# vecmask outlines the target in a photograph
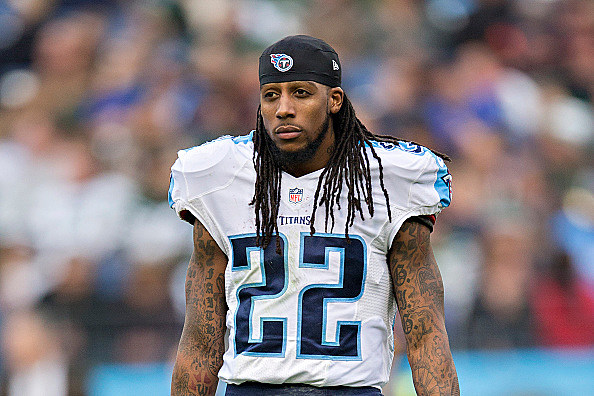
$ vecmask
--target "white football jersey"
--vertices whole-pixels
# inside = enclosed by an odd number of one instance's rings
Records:
[[[395,318],[396,306],[387,259],[391,243],[403,222],[411,216],[436,214],[450,203],[450,175],[442,160],[424,147],[408,143],[397,144],[374,142],[374,148],[382,161],[385,186],[388,192],[392,218],[389,222],[385,198],[379,182],[379,163],[369,154],[373,182],[374,216],[370,217],[363,201],[365,221],[357,217],[349,230],[349,241],[344,236],[346,210],[334,209],[335,225],[333,230],[324,230],[325,207],[318,208],[315,222],[316,234],[309,235],[314,195],[322,169],[298,178],[282,173],[281,200],[277,222],[281,241],[281,254],[277,254],[275,238],[265,250],[256,246],[255,211],[249,204],[253,196],[256,175],[253,163],[252,134],[245,136],[233,137],[227,136],[178,153],[179,157],[171,169],[170,205],[179,213],[189,211],[203,224],[229,259],[225,273],[228,343],[219,377],[227,383],[238,384],[247,381],[270,383],[298,383],[319,386],[371,386],[380,388],[389,380],[394,348],[392,327]],[[340,208],[347,208],[344,185]]]

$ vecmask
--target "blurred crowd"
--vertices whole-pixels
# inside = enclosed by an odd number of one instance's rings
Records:
[[[179,149],[194,146],[224,134],[243,135],[255,127],[259,90],[257,71],[258,56],[267,45],[289,34],[305,33],[325,39],[339,52],[343,68],[343,85],[364,124],[375,133],[390,134],[434,148],[452,157],[453,203],[439,218],[432,239],[446,288],[446,319],[453,349],[499,349],[545,347],[593,347],[594,335],[594,2],[587,0],[151,0],[0,0],[0,395],[85,395],[88,373],[99,363],[172,362],[183,322],[185,271],[192,247],[190,226],[178,219],[168,205],[169,170]]]

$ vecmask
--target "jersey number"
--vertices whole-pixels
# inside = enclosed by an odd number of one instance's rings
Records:
[[[320,278],[338,267],[338,282],[318,283],[305,286],[299,292],[297,319],[297,358],[308,359],[361,360],[360,339],[361,322],[354,320],[341,320],[328,312],[328,303],[348,303],[357,301],[363,293],[366,269],[366,254],[364,241],[359,236],[350,236],[348,242],[344,236],[333,234],[316,234],[302,233],[300,243],[299,267],[305,270],[319,271]],[[280,233],[281,255],[277,254],[275,239],[264,249],[256,247],[256,235],[243,235],[230,238],[232,249],[232,271],[247,271],[259,266],[262,278],[256,282],[247,280],[237,291],[238,308],[235,314],[235,353],[256,356],[281,357],[285,356],[287,324],[287,316],[258,316],[254,314],[254,303],[259,300],[276,299],[281,297],[287,289],[288,284],[287,253],[287,238]],[[328,323],[333,324],[334,334],[327,335]],[[258,332],[253,328],[254,320],[259,320]]]

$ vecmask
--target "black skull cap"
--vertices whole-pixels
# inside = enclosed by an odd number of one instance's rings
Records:
[[[265,49],[259,59],[259,75],[260,85],[272,83],[295,81],[314,81],[330,87],[337,87],[341,85],[341,65],[336,51],[328,44],[320,39],[305,35],[295,35],[286,37],[276,42]]]

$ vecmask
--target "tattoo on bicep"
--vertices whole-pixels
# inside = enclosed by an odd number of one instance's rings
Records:
[[[175,386],[176,395],[181,395],[185,394],[183,392],[188,389],[189,377],[189,373],[184,373],[175,378],[174,382]]]
[[[407,302],[406,290],[398,290],[394,293],[396,293],[396,299],[397,305],[399,310],[402,310],[406,308],[408,303]]]
[[[187,394],[193,394],[200,395],[209,393],[211,388],[217,386],[216,376],[222,364],[222,357],[224,352],[225,316],[227,309],[225,298],[225,290],[224,273],[216,273],[217,246],[201,224],[197,223],[194,229],[194,250],[188,268],[186,279],[186,321],[178,353],[182,355],[182,359],[189,363],[190,372],[174,373],[177,377],[176,386],[185,390]]]
[[[443,310],[443,285],[439,271],[432,257],[429,239],[429,229],[425,226],[415,222],[404,222],[392,246],[390,266],[391,274],[394,281],[394,289],[399,309],[411,309],[426,307],[432,308],[439,312]]]
[[[436,270],[435,268],[420,268],[417,273],[419,286],[419,291],[421,295],[432,301],[434,306],[442,311],[444,306],[443,293],[443,285],[440,274]]]
[[[430,232],[427,227],[415,222],[404,222],[392,246],[389,265],[394,287],[394,292],[400,314],[403,330],[408,343],[418,353],[408,354],[418,394],[427,394],[437,390],[442,394],[455,393],[457,378],[449,354],[446,331],[443,320],[443,283],[430,248]]]
[[[401,319],[403,330],[405,334],[406,335],[410,334],[413,328],[413,322],[409,314],[401,314]]]
[[[407,278],[408,273],[407,272],[404,268],[404,264],[397,264],[395,268],[395,280],[397,285],[400,286],[404,285],[405,282]]]
[[[216,303],[215,308],[215,312],[220,315],[224,315],[227,310],[225,299],[225,286],[224,277],[222,274],[217,277],[216,282],[216,286],[215,299]]]

